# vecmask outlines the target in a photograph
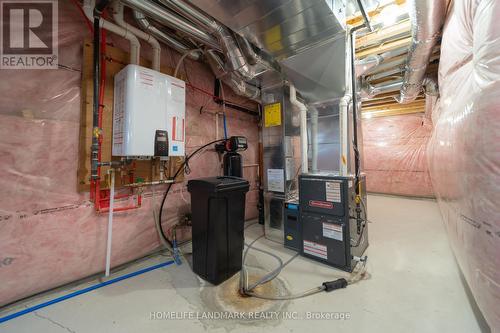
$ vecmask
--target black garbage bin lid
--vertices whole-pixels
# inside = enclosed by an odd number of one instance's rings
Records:
[[[188,191],[192,193],[192,192],[201,190],[206,191],[215,192],[238,191],[242,191],[247,192],[249,188],[249,182],[242,178],[231,176],[223,176],[219,177],[212,177],[188,180]]]

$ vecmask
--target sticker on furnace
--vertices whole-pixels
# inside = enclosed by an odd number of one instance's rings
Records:
[[[310,241],[304,240],[303,243],[303,249],[304,253],[321,258],[326,260],[328,258],[327,255],[327,246]]]

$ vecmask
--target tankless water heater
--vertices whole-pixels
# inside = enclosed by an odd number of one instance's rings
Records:
[[[130,64],[115,75],[114,82],[113,142],[112,151],[112,156],[141,157],[150,157],[155,156],[155,141],[159,139],[157,132],[167,131],[168,156],[184,156],[185,150],[185,82],[176,78],[161,73],[148,68]],[[165,140],[165,135],[160,139]]]

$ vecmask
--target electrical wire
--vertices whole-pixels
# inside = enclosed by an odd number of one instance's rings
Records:
[[[164,205],[169,192],[173,184],[174,183],[169,183],[162,200],[158,216],[159,216],[158,221],[158,230],[160,231],[160,235],[172,248],[172,244],[165,234],[162,227],[162,214]],[[177,170],[172,178],[174,182],[179,174],[189,162],[190,159],[200,151],[205,148],[211,145],[225,140],[220,138],[219,140],[215,140],[208,143],[198,148],[193,152],[187,156],[181,165]]]

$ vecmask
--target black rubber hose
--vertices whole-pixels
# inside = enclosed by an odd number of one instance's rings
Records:
[[[160,233],[162,237],[172,248],[172,244],[165,234],[162,227],[162,213],[165,202],[171,187],[172,187],[173,183],[169,183],[167,188],[163,197],[160,208],[158,220]],[[174,175],[172,179],[172,181],[176,181],[175,180],[181,171],[186,165],[193,156],[203,149],[213,144],[223,141],[225,141],[225,139],[218,139],[220,140],[215,140],[204,145],[195,150],[195,151],[186,157],[186,158]]]
[[[109,5],[110,1],[108,0],[101,0],[97,2],[94,8],[94,15],[99,17],[106,8]]]

